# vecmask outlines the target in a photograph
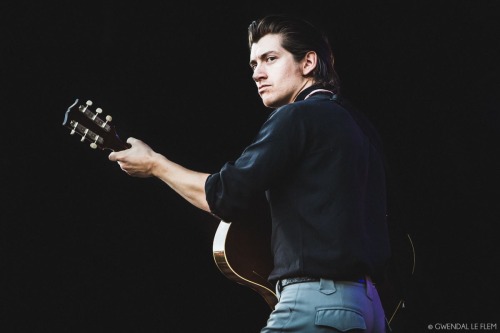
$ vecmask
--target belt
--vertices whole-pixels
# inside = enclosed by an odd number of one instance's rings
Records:
[[[278,290],[281,292],[286,286],[298,283],[309,282],[316,282],[320,281],[320,278],[306,277],[293,277],[289,278],[285,278],[278,281]],[[341,281],[348,281],[362,283],[366,283],[366,279],[363,277],[358,279],[338,280]]]

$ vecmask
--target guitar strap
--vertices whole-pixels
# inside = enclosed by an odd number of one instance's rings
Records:
[[[337,98],[337,96],[333,91],[325,89],[316,89],[312,91],[303,99],[305,100],[311,96],[317,93],[324,92],[332,94],[331,100],[336,100]]]

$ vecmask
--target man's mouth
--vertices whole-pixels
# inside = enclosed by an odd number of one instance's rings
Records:
[[[259,94],[261,94],[265,92],[265,89],[266,91],[269,86],[270,88],[270,85],[261,85],[258,89]]]

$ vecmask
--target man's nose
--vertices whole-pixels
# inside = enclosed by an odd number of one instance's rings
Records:
[[[257,65],[254,69],[254,71],[252,75],[253,80],[256,82],[257,82],[266,76],[265,72],[261,66]]]

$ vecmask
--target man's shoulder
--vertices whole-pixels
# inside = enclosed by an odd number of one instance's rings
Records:
[[[311,97],[311,98],[287,104],[273,111],[273,113],[269,116],[279,115],[284,117],[287,116],[306,116],[313,112],[323,109],[334,111],[346,111],[344,107],[332,100],[328,99],[315,99]]]

